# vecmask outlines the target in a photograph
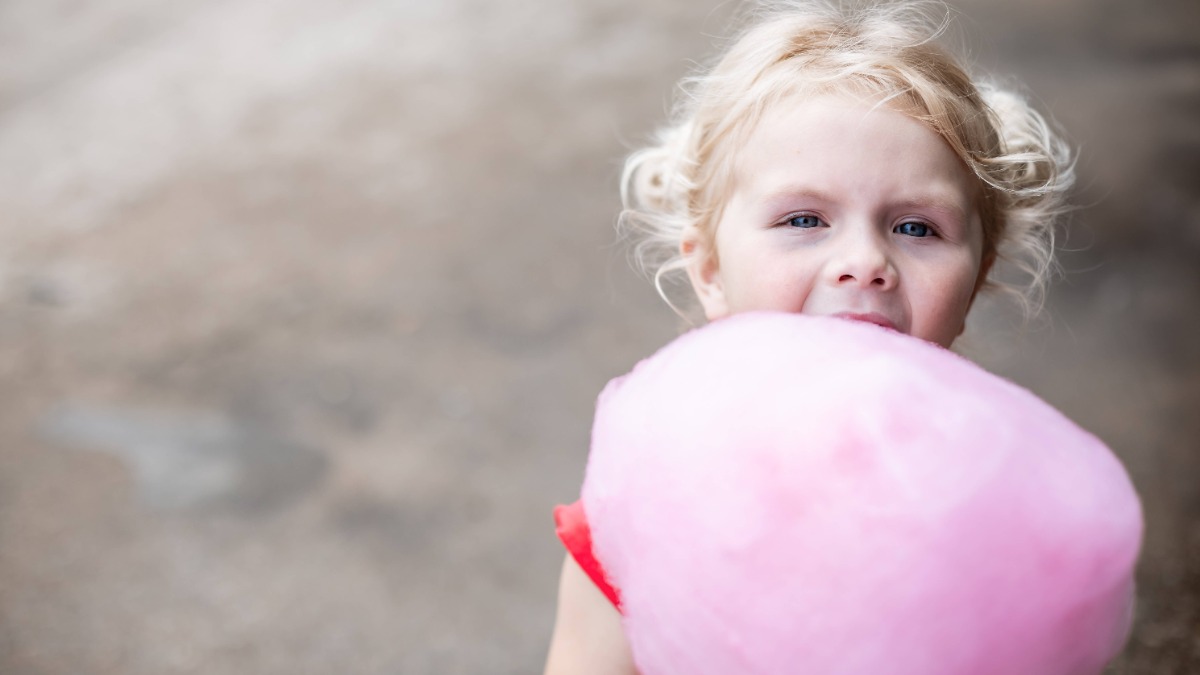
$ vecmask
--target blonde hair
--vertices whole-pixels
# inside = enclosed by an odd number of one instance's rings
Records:
[[[749,25],[709,72],[685,78],[669,125],[659,130],[655,143],[628,156],[622,178],[621,230],[636,240],[633,253],[640,268],[653,275],[656,288],[667,303],[679,311],[666,290],[665,284],[685,270],[690,261],[680,254],[680,244],[690,227],[711,241],[729,189],[735,152],[768,106],[795,92],[850,94],[893,106],[936,131],[977,178],[981,187],[980,213],[984,234],[983,259],[1000,258],[1017,268],[1026,279],[1022,284],[989,281],[984,285],[1012,294],[1029,316],[1040,309],[1045,283],[1054,269],[1054,223],[1066,208],[1065,194],[1073,183],[1073,158],[1067,145],[1022,97],[985,81],[977,83],[949,53],[935,44],[950,22],[947,8],[939,2],[893,1],[870,5],[840,5],[823,0],[766,1],[749,14]]]

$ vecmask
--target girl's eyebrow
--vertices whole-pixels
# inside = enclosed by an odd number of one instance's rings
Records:
[[[946,198],[935,195],[930,195],[917,198],[907,198],[894,203],[894,207],[913,209],[938,211],[950,216],[960,222],[965,222],[967,218],[967,212],[959,202],[951,198]]]
[[[890,203],[890,208],[897,208],[938,211],[964,223],[967,219],[968,212],[959,201],[950,196],[931,193],[930,194],[903,198]],[[762,203],[773,206],[780,203],[800,199],[823,203],[833,203],[837,200],[827,193],[807,186],[784,186],[771,189],[762,198]]]
[[[836,201],[832,196],[819,190],[807,187],[791,186],[770,189],[763,197],[761,201],[772,205],[797,199],[805,199],[825,203],[831,203]]]

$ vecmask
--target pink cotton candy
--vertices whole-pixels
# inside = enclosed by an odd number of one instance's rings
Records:
[[[1133,602],[1133,574],[1143,525],[1139,503],[1125,470],[1105,446],[1034,395],[939,347],[873,326],[832,319],[760,313],[734,316],[682,336],[606,388],[599,399],[583,496],[597,557],[622,595],[625,631],[642,675],[788,673],[833,675],[1096,675],[1120,649],[1127,635]]]

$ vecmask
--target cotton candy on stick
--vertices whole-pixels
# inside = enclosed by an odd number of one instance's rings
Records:
[[[686,334],[608,385],[599,399],[582,497],[598,558],[623,597],[624,627],[638,668],[644,675],[786,673],[837,675],[1088,675],[1099,673],[1125,641],[1132,609],[1132,575],[1143,529],[1139,502],[1124,469],[1105,446],[1034,395],[939,347],[873,326],[832,319],[764,313],[739,315]]]

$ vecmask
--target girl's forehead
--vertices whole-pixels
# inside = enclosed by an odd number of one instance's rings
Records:
[[[928,125],[884,101],[872,101],[838,95],[788,97],[765,109],[752,130],[736,146],[728,198],[738,195],[752,199],[785,198],[789,194],[826,195],[827,201],[944,203],[963,213],[975,210],[978,182],[943,138]]]
[[[902,149],[912,153],[945,155],[954,151],[934,129],[903,107],[885,99],[872,99],[838,93],[798,93],[772,101],[762,107],[754,120],[743,129],[731,147],[741,163],[765,155],[769,157],[787,157],[794,154],[849,153],[848,160],[860,155],[892,152]]]
[[[875,117],[900,115],[936,134],[935,130],[922,120],[919,110],[903,95],[885,95],[861,91],[856,88],[847,86],[838,87],[826,86],[787,89],[765,98],[756,108],[756,113],[743,128],[743,140],[755,133],[765,119],[776,119],[784,116],[805,118],[806,128],[795,128],[796,133],[807,132],[814,126],[849,128]],[[809,114],[807,113],[835,110],[835,115]]]
[[[753,119],[730,138],[725,159],[732,170],[731,178],[746,177],[746,173],[759,173],[776,165],[791,167],[805,161],[821,165],[812,168],[816,172],[867,165],[883,173],[904,172],[920,169],[953,176],[974,194],[979,183],[945,138],[921,118],[910,102],[898,97],[873,96],[853,91],[800,90],[764,102]]]

